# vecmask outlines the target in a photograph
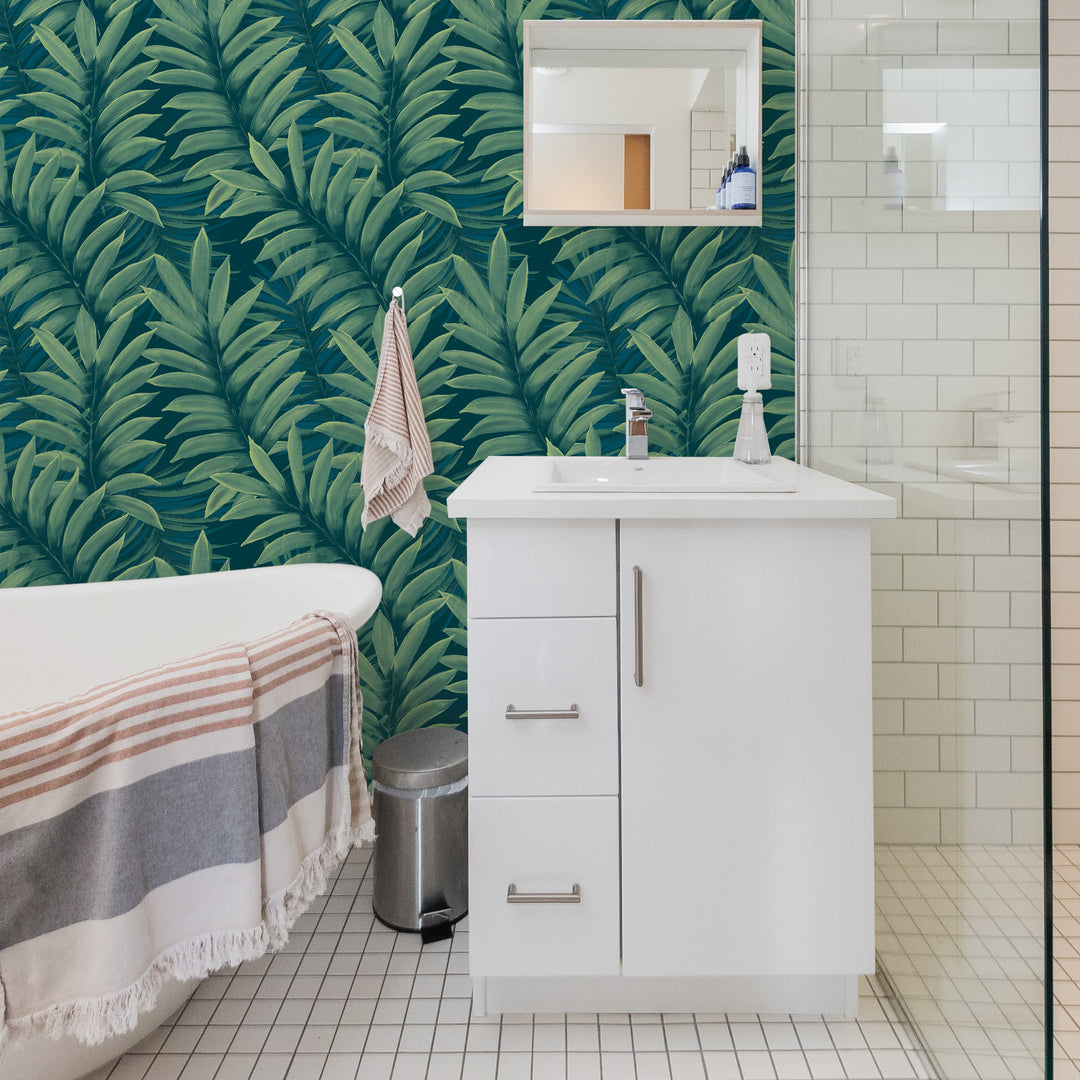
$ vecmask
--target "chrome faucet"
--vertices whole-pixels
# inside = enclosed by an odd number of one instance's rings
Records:
[[[635,388],[623,388],[621,392],[625,395],[626,417],[625,431],[626,443],[626,458],[633,460],[648,459],[648,421],[653,415],[646,404],[643,392]]]

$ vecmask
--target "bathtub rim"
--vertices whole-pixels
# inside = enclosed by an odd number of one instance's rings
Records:
[[[363,581],[369,591],[359,590],[349,594],[352,601],[333,608],[345,615],[355,630],[359,630],[376,611],[382,597],[382,583],[376,574],[364,567],[349,563],[321,563],[311,562],[262,567],[221,570],[204,573],[98,582],[87,582],[21,586],[8,589],[0,587],[0,618],[5,614],[4,608],[23,603],[33,603],[35,596],[40,600],[44,594],[55,596],[76,595],[87,597],[100,593],[130,592],[167,594],[182,589],[188,591],[206,586],[216,589],[231,580],[252,586],[281,577],[298,580],[339,578],[342,583]]]

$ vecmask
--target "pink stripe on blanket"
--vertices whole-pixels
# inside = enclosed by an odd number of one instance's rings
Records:
[[[246,654],[236,646],[226,647],[228,653],[204,654],[174,662],[91,689],[64,702],[45,703],[36,708],[0,717],[0,754],[6,753],[25,742],[42,738],[80,724],[89,716],[99,714],[135,697],[160,694],[176,686],[203,684],[238,685],[249,683]]]

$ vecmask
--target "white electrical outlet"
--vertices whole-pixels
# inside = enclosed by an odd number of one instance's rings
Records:
[[[771,388],[771,341],[769,335],[764,333],[741,335],[738,339],[738,366],[737,379],[739,389],[746,391],[751,388],[758,390]]]

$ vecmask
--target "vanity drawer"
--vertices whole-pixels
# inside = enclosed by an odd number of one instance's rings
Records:
[[[618,798],[614,797],[538,798],[470,798],[470,973],[475,977],[506,975],[617,975],[620,966]]]
[[[469,620],[469,676],[470,788],[476,796],[618,794],[618,756],[617,639],[615,618]]]
[[[467,559],[469,618],[496,618],[616,615],[616,557],[615,524],[612,520],[543,521],[534,519],[469,521]]]

